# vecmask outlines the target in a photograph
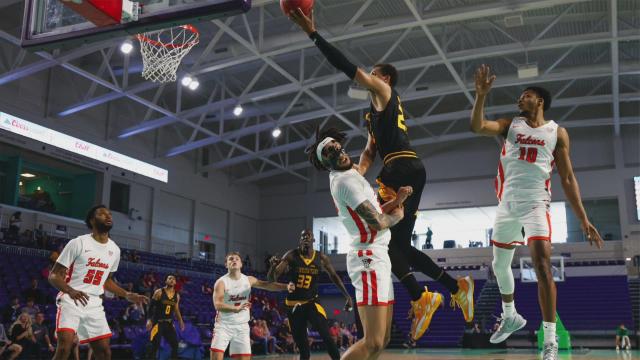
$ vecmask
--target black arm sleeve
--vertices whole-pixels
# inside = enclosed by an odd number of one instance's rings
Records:
[[[357,70],[357,66],[352,63],[336,48],[329,43],[317,32],[313,32],[308,36],[313,40],[315,44],[320,50],[329,62],[337,69],[341,71],[347,75],[350,79],[354,80]]]
[[[147,315],[147,319],[153,321],[151,322],[155,324],[157,321],[156,316],[157,312],[157,308],[160,306],[160,302],[161,301],[152,299],[150,303]]]

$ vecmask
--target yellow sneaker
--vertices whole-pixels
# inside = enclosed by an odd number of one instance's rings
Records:
[[[465,321],[468,323],[472,321],[474,317],[474,281],[471,276],[465,276],[467,277],[459,278],[457,282],[459,289],[456,294],[452,294],[451,299],[450,306],[455,309],[456,306],[462,310],[464,317]]]
[[[416,341],[421,337],[428,328],[435,312],[443,302],[443,297],[440,293],[428,291],[427,286],[419,299],[411,302],[413,315],[411,330],[411,335],[413,340]]]

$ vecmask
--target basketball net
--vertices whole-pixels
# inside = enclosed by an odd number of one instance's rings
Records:
[[[140,43],[143,62],[143,69],[142,76],[147,80],[164,83],[176,81],[176,73],[182,59],[193,47],[199,43],[199,32],[193,25],[182,25],[154,32],[143,33],[136,36]]]

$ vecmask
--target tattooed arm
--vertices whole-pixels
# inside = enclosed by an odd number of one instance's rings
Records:
[[[404,210],[402,206],[397,207],[388,214],[379,213],[370,201],[366,200],[355,209],[356,213],[361,216],[370,227],[377,231],[392,227],[402,219],[404,215]]]

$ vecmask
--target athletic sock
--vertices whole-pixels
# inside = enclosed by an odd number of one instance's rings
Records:
[[[437,281],[448,289],[451,294],[454,295],[459,291],[458,282],[443,269],[442,268],[442,273]]]
[[[543,320],[544,340],[544,344],[553,343],[555,344],[557,342],[556,337],[556,323],[554,322],[544,322]]]
[[[509,302],[504,302],[503,300],[502,304],[503,314],[503,318],[509,318],[515,316],[516,312],[515,303],[515,301]]]
[[[401,282],[408,291],[412,300],[415,301],[419,299],[424,291],[424,287],[421,287],[418,283],[415,277],[411,272],[402,278]]]

